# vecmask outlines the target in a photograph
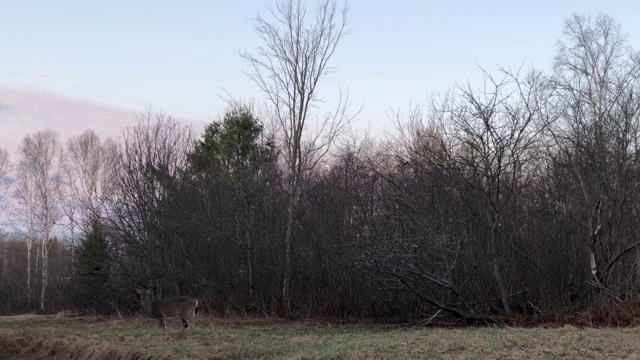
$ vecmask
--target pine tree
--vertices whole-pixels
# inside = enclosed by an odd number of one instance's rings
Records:
[[[76,261],[76,265],[78,280],[78,295],[77,300],[80,307],[87,309],[91,308],[100,313],[104,313],[110,311],[110,272],[112,261],[107,240],[101,225],[96,219],[91,222],[91,229],[82,242],[78,250]]]

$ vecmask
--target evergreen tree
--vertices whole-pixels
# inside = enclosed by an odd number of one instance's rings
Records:
[[[220,166],[227,171],[237,171],[248,166],[252,162],[256,162],[258,156],[263,162],[265,158],[272,158],[274,153],[274,146],[272,142],[268,141],[263,145],[259,143],[259,137],[263,131],[263,126],[250,110],[245,107],[238,107],[227,111],[222,121],[214,121],[206,127],[202,139],[196,144],[194,152],[189,155],[190,162],[195,170],[200,171],[212,165]]]
[[[106,237],[102,229],[102,225],[96,220],[92,220],[91,225],[91,229],[77,250],[76,267],[78,279],[78,294],[77,301],[79,306],[83,308],[91,308],[100,313],[104,313],[110,311],[110,272],[112,261]]]

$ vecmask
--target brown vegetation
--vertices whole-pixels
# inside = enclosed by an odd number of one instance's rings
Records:
[[[433,359],[459,359],[470,358],[483,359],[508,358],[531,359],[561,358],[574,359],[631,358],[640,355],[637,349],[638,328],[587,328],[563,326],[526,328],[498,327],[433,328],[398,326],[364,325],[338,325],[327,323],[286,322],[267,320],[227,319],[221,320],[209,318],[200,319],[199,328],[186,332],[180,329],[179,320],[173,323],[167,332],[149,326],[152,321],[139,318],[112,320],[97,318],[76,318],[28,315],[16,317],[0,317],[0,358],[25,359],[287,359],[368,359],[372,358]]]

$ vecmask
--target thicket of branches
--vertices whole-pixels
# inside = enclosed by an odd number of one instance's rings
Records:
[[[640,215],[640,60],[617,23],[608,16],[573,16],[567,19],[551,71],[498,69],[494,72],[483,71],[485,83],[458,86],[393,119],[397,129],[393,136],[375,139],[364,135],[341,136],[350,119],[343,97],[336,113],[318,121],[321,131],[305,137],[304,122],[312,117],[305,112],[293,114],[299,99],[275,100],[277,126],[271,127],[249,106],[236,103],[200,136],[163,113],[143,113],[136,126],[125,130],[118,143],[100,139],[90,131],[69,141],[64,152],[43,152],[27,138],[12,168],[4,151],[0,153],[0,209],[12,223],[5,226],[0,249],[0,312],[16,312],[39,307],[42,311],[70,308],[108,313],[135,311],[135,288],[152,287],[159,297],[184,293],[198,298],[212,313],[303,316],[428,318],[440,312],[471,321],[592,309],[608,302],[635,299],[640,295],[640,233],[636,225]],[[347,11],[336,10],[334,1],[316,11],[330,11],[342,37]],[[277,97],[291,84],[270,85],[255,72],[266,94]],[[47,132],[33,136],[57,145],[55,132]],[[264,36],[278,36],[258,18]],[[277,8],[289,16],[296,13],[296,8]],[[260,58],[244,54],[258,68]],[[298,89],[309,101],[317,95]],[[51,156],[61,161],[40,165]]]

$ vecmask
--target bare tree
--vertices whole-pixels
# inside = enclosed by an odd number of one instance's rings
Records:
[[[614,19],[605,15],[594,17],[574,15],[566,20],[563,36],[559,42],[552,80],[556,94],[556,103],[560,121],[554,129],[554,137],[559,150],[555,158],[558,181],[566,196],[560,203],[581,224],[573,240],[587,256],[582,263],[584,270],[588,270],[591,284],[608,295],[616,297],[625,288],[611,289],[624,284],[638,282],[630,277],[632,262],[627,255],[638,250],[637,232],[630,233],[640,210],[632,199],[638,191],[640,152],[640,103],[637,99],[640,75],[640,57],[630,47],[626,36]]]
[[[282,300],[287,311],[291,310],[291,292],[292,264],[296,207],[299,203],[305,174],[316,167],[327,153],[331,145],[354,118],[348,115],[349,104],[347,92],[341,92],[335,110],[323,117],[315,117],[312,111],[322,100],[317,89],[321,79],[336,69],[328,65],[338,45],[346,34],[348,8],[347,3],[339,7],[336,0],[320,0],[313,15],[308,14],[304,0],[279,0],[273,8],[269,8],[272,20],[258,16],[253,19],[253,27],[265,45],[257,49],[256,53],[241,52],[241,56],[248,61],[253,71],[248,74],[266,96],[273,109],[277,125],[282,137],[279,151],[286,165],[288,180],[286,186],[287,202],[284,273],[282,284]]]
[[[121,146],[123,158],[120,175],[115,191],[115,201],[112,215],[110,219],[118,238],[115,245],[122,255],[120,263],[128,275],[138,277],[129,281],[143,282],[139,285],[149,285],[158,286],[160,292],[169,289],[174,289],[179,292],[179,282],[188,277],[185,273],[191,270],[185,263],[184,247],[188,240],[182,236],[184,225],[181,220],[190,215],[191,208],[176,208],[177,200],[173,195],[184,177],[188,164],[187,155],[195,143],[195,137],[191,129],[161,112],[149,111],[140,115],[137,124],[124,130]]]
[[[34,181],[31,174],[29,161],[27,159],[27,149],[22,146],[18,149],[18,160],[17,162],[12,197],[15,199],[13,209],[12,216],[17,224],[21,224],[25,231],[26,249],[26,298],[27,304],[31,304],[32,290],[32,250],[34,241],[35,227],[36,195]]]
[[[540,136],[548,121],[544,121],[544,106],[549,92],[544,90],[544,78],[539,71],[523,75],[503,69],[499,78],[484,72],[485,84],[480,89],[470,85],[454,88],[443,97],[435,96],[427,107],[417,106],[412,109],[407,123],[397,114],[399,136],[393,152],[397,165],[378,172],[388,183],[386,191],[388,222],[381,238],[362,250],[359,262],[365,275],[383,284],[386,289],[413,294],[434,311],[443,311],[473,321],[486,321],[488,313],[510,313],[527,303],[526,291],[522,291],[523,275],[514,269],[528,261],[526,257],[533,247],[524,240],[523,226],[538,209],[527,202],[527,191],[540,174],[542,161]]]
[[[8,152],[4,149],[0,148],[0,216],[6,210],[9,204],[9,200],[7,196],[6,197],[11,181],[9,174],[10,166],[9,156]]]
[[[64,178],[69,200],[65,207],[65,211],[74,225],[78,224],[85,235],[92,221],[102,218],[108,210],[107,202],[114,189],[117,179],[117,174],[120,158],[117,143],[109,138],[101,142],[98,136],[91,130],[87,130],[83,134],[70,138],[67,142],[64,165]],[[79,219],[75,218],[75,211],[79,212]]]
[[[46,130],[25,137],[18,151],[18,163],[16,180],[15,195],[22,207],[21,213],[26,225],[27,235],[27,270],[28,274],[27,283],[28,292],[30,293],[31,281],[31,255],[32,243],[38,236],[40,240],[39,254],[41,275],[41,284],[39,304],[40,309],[44,310],[45,297],[48,281],[48,256],[52,241],[54,227],[62,216],[60,207],[61,199],[61,193],[60,189],[61,179],[60,173],[61,149],[57,132]]]
[[[485,85],[483,90],[474,90],[469,86],[461,89],[461,96],[445,111],[452,128],[452,136],[458,148],[454,160],[462,170],[466,190],[471,196],[472,201],[484,223],[473,236],[486,239],[481,242],[487,245],[480,247],[491,261],[492,275],[500,295],[502,310],[507,313],[511,312],[509,287],[503,275],[503,255],[510,252],[508,240],[512,235],[506,229],[517,228],[516,221],[522,221],[512,216],[516,212],[518,200],[524,188],[528,187],[539,172],[538,167],[541,162],[539,137],[547,122],[542,120],[544,102],[542,87],[543,78],[540,72],[532,72],[523,80],[520,76],[507,73],[504,79],[496,79],[485,72]]]

